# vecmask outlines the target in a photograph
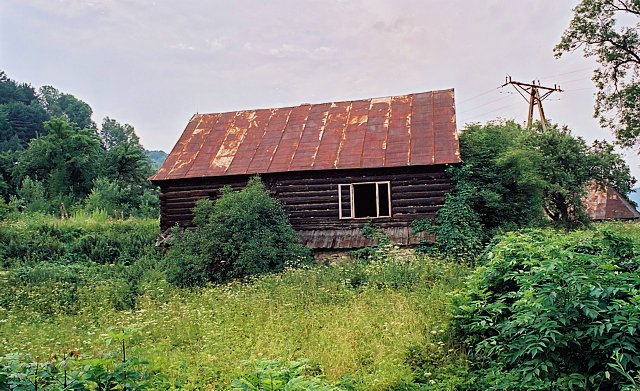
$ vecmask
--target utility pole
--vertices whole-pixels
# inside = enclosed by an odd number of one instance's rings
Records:
[[[527,128],[531,128],[533,120],[534,110],[535,106],[537,106],[539,111],[540,119],[544,129],[546,130],[547,126],[547,122],[541,102],[554,92],[563,92],[558,84],[551,87],[542,86],[538,80],[537,84],[533,80],[531,84],[514,81],[511,78],[511,76],[507,76],[505,82],[501,87],[504,87],[509,84],[513,85],[516,90],[529,104]]]

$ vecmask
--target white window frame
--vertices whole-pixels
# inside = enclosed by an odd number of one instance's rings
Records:
[[[391,200],[391,190],[390,181],[373,181],[371,182],[362,182],[343,184],[338,184],[339,219],[371,219],[390,218],[392,217]],[[354,187],[354,185],[365,185],[367,184],[375,184],[376,194],[376,217],[355,217]],[[388,208],[389,214],[386,216],[380,216],[380,208],[379,185],[383,184],[387,184],[388,200]],[[350,216],[344,216],[342,205],[342,191],[345,186],[349,187]]]

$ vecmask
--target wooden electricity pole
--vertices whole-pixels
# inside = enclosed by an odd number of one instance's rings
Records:
[[[542,101],[554,92],[563,92],[558,84],[551,87],[546,87],[541,85],[539,80],[537,84],[533,80],[531,84],[514,81],[510,78],[512,77],[507,75],[505,83],[501,87],[511,84],[516,90],[529,104],[527,128],[531,128],[533,120],[534,108],[537,105],[541,122],[544,129],[547,129],[547,122],[542,105]]]

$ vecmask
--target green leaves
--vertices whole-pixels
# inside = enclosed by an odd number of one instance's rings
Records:
[[[261,181],[257,177],[250,180],[246,187],[238,192],[224,190],[222,196],[214,203],[208,200],[200,201],[194,210],[195,214],[194,222],[199,229],[195,232],[178,233],[175,243],[166,256],[169,267],[167,273],[169,282],[182,286],[202,285],[208,281],[217,282],[264,273],[281,271],[287,266],[295,266],[308,262],[310,252],[299,243],[299,238],[291,226],[283,209],[277,201],[270,197]]]
[[[233,391],[339,391],[343,388],[335,387],[321,377],[319,372],[319,368],[309,364],[308,360],[302,360],[293,361],[263,360],[253,363],[253,368],[232,381],[230,387],[226,390]]]
[[[580,389],[609,388],[625,382],[624,377],[616,373],[604,374],[615,354],[621,354],[620,365],[627,371],[634,373],[640,369],[640,278],[635,271],[638,265],[638,243],[609,229],[593,232],[586,231],[560,235],[556,232],[539,230],[505,235],[490,248],[480,260],[482,264],[470,278],[466,291],[455,296],[453,328],[458,339],[468,347],[479,380],[478,387],[482,389],[499,389],[505,387],[504,378],[512,379],[508,389]],[[491,376],[493,371],[506,376],[499,382]]]
[[[595,116],[599,118],[602,125],[612,129],[619,143],[625,146],[637,145],[640,137],[640,86],[638,77],[640,75],[640,4],[637,0],[582,0],[574,10],[573,18],[554,50],[556,58],[580,48],[583,49],[585,57],[595,57],[600,67],[594,71],[593,80],[597,88],[595,108]]]

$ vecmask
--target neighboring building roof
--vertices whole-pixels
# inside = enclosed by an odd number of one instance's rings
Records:
[[[454,91],[451,89],[391,97],[318,104],[305,104],[295,107],[238,111],[218,114],[196,114],[191,119],[179,140],[157,173],[149,179],[156,181],[185,178],[314,170],[391,167],[459,163],[460,157],[456,126]]]
[[[585,202],[587,215],[593,220],[621,220],[636,219],[640,218],[640,214],[630,202],[614,188],[610,186],[607,187],[606,191],[598,187],[594,182],[588,188],[588,193]]]

